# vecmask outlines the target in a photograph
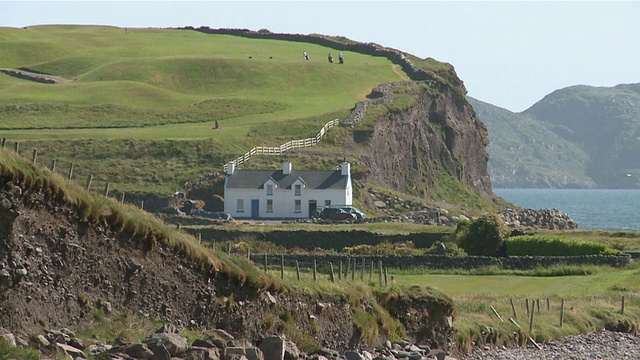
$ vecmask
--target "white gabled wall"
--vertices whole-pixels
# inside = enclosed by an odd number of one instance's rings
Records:
[[[259,212],[258,217],[264,219],[272,218],[275,219],[292,219],[309,218],[309,200],[315,200],[318,208],[323,208],[326,200],[330,200],[332,205],[351,205],[351,196],[347,196],[345,190],[341,189],[315,190],[310,190],[303,188],[300,196],[294,196],[294,189],[283,189],[275,188],[272,196],[266,196],[266,189],[226,189],[225,194],[225,211],[233,217],[238,219],[251,218],[252,214],[252,200],[258,200],[259,204]],[[244,206],[244,212],[237,212],[237,200],[242,198]],[[267,199],[273,200],[273,212],[267,213]],[[295,200],[300,200],[301,204],[300,212],[295,212]]]

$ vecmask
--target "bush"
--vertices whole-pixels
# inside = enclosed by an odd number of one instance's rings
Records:
[[[485,256],[505,256],[504,242],[510,232],[502,220],[498,215],[485,215],[473,221],[462,221],[458,223],[455,233],[458,244],[468,255]]]
[[[619,252],[606,246],[605,244],[580,240],[573,240],[559,237],[543,236],[533,236],[523,235],[509,238],[506,242],[506,254],[509,256],[570,256],[593,255],[612,255]]]

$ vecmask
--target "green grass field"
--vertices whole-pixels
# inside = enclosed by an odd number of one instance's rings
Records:
[[[61,170],[74,164],[80,181],[92,174],[98,187],[110,180],[112,189],[130,192],[143,191],[161,193],[172,193],[183,183],[201,175],[220,170],[223,164],[256,146],[275,146],[290,140],[311,137],[329,120],[346,117],[349,109],[380,83],[409,79],[400,69],[385,58],[344,51],[345,65],[329,64],[326,57],[329,52],[338,53],[336,49],[306,43],[205,34],[190,30],[154,29],[131,29],[97,26],[37,26],[24,29],[0,28],[0,68],[23,69],[69,80],[59,84],[44,84],[0,74],[0,130],[9,143],[19,142],[22,155],[37,149],[39,162],[47,166],[55,158]],[[310,61],[302,61],[303,49],[312,57]],[[298,166],[313,166],[313,160],[304,160],[307,164]],[[220,129],[212,130],[217,121]],[[145,149],[130,153],[129,149]],[[432,61],[434,67],[443,65]],[[336,150],[336,158],[343,156]]]

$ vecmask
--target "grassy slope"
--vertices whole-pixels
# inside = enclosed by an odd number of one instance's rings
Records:
[[[0,74],[0,127],[9,142],[20,141],[22,153],[31,153],[31,149],[38,149],[39,163],[48,164],[55,158],[62,173],[74,162],[77,178],[81,181],[92,173],[97,187],[110,180],[112,189],[130,192],[144,188],[149,191],[171,193],[186,181],[206,173],[218,171],[225,162],[247,151],[254,146],[275,145],[294,139],[313,136],[328,120],[346,116],[347,110],[364,97],[378,84],[407,78],[398,68],[385,59],[344,51],[346,65],[329,64],[324,57],[335,50],[312,44],[205,34],[186,30],[129,29],[83,26],[43,26],[24,29],[0,28],[0,44],[6,51],[0,61],[0,68],[24,68],[65,78],[74,81],[58,85],[40,84]],[[312,56],[311,61],[301,61],[303,49]],[[215,119],[219,122],[220,130],[212,131]]]

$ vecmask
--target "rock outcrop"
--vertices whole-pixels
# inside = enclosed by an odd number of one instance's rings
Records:
[[[447,177],[451,177],[485,198],[490,199],[494,197],[487,169],[488,156],[485,150],[487,143],[486,127],[476,118],[473,109],[467,102],[461,89],[448,86],[433,86],[428,83],[418,82],[409,84],[388,84],[375,90],[373,94],[378,97],[396,98],[409,97],[410,104],[384,112],[376,119],[367,142],[371,156],[367,158],[367,164],[374,177],[395,190],[419,196],[423,196],[443,185]]]

